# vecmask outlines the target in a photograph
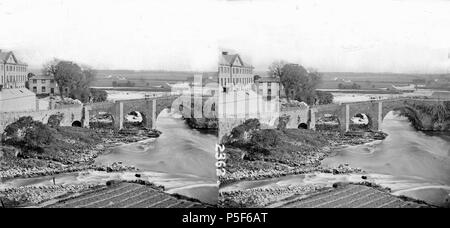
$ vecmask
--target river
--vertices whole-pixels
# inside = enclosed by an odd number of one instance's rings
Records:
[[[122,146],[115,148],[108,154],[100,156],[96,159],[96,164],[110,164],[113,162],[122,162],[126,165],[132,165],[143,171],[152,172],[157,172],[163,174],[164,178],[153,179],[149,178],[149,181],[165,186],[170,192],[182,194],[208,202],[213,203],[217,202],[217,178],[214,165],[215,163],[214,150],[217,139],[215,132],[202,131],[190,128],[181,117],[179,114],[170,113],[167,109],[162,111],[157,120],[156,124],[156,128],[162,132],[159,138],[152,139]]]
[[[421,200],[437,206],[450,207],[450,135],[442,133],[426,133],[415,130],[406,118],[399,117],[392,112],[385,117],[382,127],[383,131],[389,134],[386,139],[366,144],[354,146],[348,146],[335,150],[333,155],[323,160],[322,165],[334,167],[340,164],[348,164],[353,167],[359,167],[366,171],[367,181],[372,181],[384,187],[390,187],[393,195],[402,195]],[[312,184],[323,186],[331,186],[334,182],[344,181],[359,182],[364,181],[361,174],[341,174],[337,175],[321,173],[302,174],[264,180],[239,182],[221,189],[221,191],[244,189],[266,186],[298,186]]]
[[[0,187],[4,188],[35,185],[33,186],[53,185],[52,180],[54,176],[57,184],[103,184],[112,179],[119,180],[146,180],[165,187],[166,192],[179,194],[198,199],[205,203],[216,204],[218,199],[218,187],[215,169],[215,145],[217,141],[217,136],[215,132],[208,132],[191,129],[184,121],[179,114],[172,113],[165,109],[159,115],[155,127],[163,133],[159,137],[115,147],[107,154],[101,155],[95,160],[96,164],[110,164],[114,162],[121,162],[126,165],[132,165],[140,170],[141,177],[135,177],[136,172],[127,172],[111,173],[96,171],[87,171],[32,178],[19,178],[4,182]]]

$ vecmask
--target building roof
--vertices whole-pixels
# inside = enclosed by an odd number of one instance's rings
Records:
[[[244,67],[252,67],[252,66],[245,63],[242,59],[239,54],[235,54],[231,55],[226,52],[223,52],[220,59],[219,64],[222,65],[233,66],[234,63],[236,59],[239,59],[240,63],[241,62]]]
[[[5,52],[0,49],[0,62],[2,63],[6,63],[11,55],[12,55],[17,64],[24,65],[28,65],[18,60],[15,56],[12,51]]]
[[[25,88],[17,88],[15,89],[2,89],[0,92],[0,101],[17,99],[19,98],[33,96],[35,97],[35,94],[29,90]]]
[[[274,82],[278,83],[280,82],[279,78],[271,77],[261,77],[257,79],[254,81],[259,82]]]
[[[35,79],[38,80],[46,79],[47,80],[53,80],[54,78],[54,76],[48,75],[36,75],[29,78],[31,80]]]

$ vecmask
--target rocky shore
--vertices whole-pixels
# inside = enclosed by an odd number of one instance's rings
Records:
[[[317,172],[324,173],[342,174],[346,174],[365,173],[362,169],[350,167],[350,166],[342,164],[336,167],[324,167],[320,166],[310,167],[284,167],[277,165],[273,168],[264,169],[258,170],[253,170],[243,169],[229,174],[222,178],[221,179],[221,187],[240,181],[261,180],[292,175],[304,174]]]
[[[267,187],[257,188],[242,190],[228,191],[224,192],[219,192],[219,207],[230,208],[253,207],[266,207],[273,203],[281,200],[286,199],[294,195],[301,195],[306,196],[310,194],[315,193],[322,190],[327,189],[322,186],[316,185],[307,185],[303,186],[287,186]]]
[[[218,129],[218,119],[216,118],[185,118],[186,123],[192,128],[197,129]]]
[[[63,197],[68,195],[80,193],[91,189],[103,187],[102,185],[96,185],[83,184],[79,185],[62,185],[40,186],[28,186],[13,188],[9,188],[4,190],[0,192],[0,198],[2,202],[2,207],[21,207],[34,206],[40,203],[50,200]]]
[[[100,155],[108,152],[111,148],[125,144],[141,141],[149,138],[147,134],[140,134],[134,135],[126,134],[126,135],[107,130],[96,129],[95,131],[97,135],[101,137],[101,142],[94,145],[89,145],[79,150],[70,149],[70,153],[76,153],[77,156],[72,156],[68,158],[49,159],[42,156],[27,156],[17,157],[18,149],[11,146],[4,146],[0,147],[3,155],[0,159],[0,179],[2,181],[14,178],[26,178],[42,176],[47,176],[64,173],[76,172],[86,170],[93,170],[113,172],[126,171],[136,171],[137,169],[131,166],[125,166],[120,163],[115,163],[105,166],[94,165],[94,159]],[[76,141],[71,143],[77,143]]]
[[[226,175],[220,177],[221,185],[224,185],[243,180],[258,180],[284,176],[317,172],[338,174],[363,173],[364,171],[357,167],[351,167],[347,164],[341,164],[335,167],[326,167],[321,165],[321,161],[327,157],[332,155],[335,149],[347,145],[356,145],[368,143],[380,139],[380,133],[366,134],[358,136],[340,136],[339,133],[330,132],[324,133],[317,133],[322,134],[327,138],[327,144],[322,146],[318,145],[309,151],[301,151],[303,148],[288,148],[293,150],[290,159],[285,159],[282,155],[281,158],[268,156],[257,159],[253,157],[247,161],[246,157],[249,153],[245,148],[227,147],[225,151],[229,156],[227,163],[228,168]]]

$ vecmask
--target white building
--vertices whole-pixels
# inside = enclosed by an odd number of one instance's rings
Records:
[[[52,95],[59,94],[59,89],[53,76],[39,75],[34,75],[36,76],[31,76],[28,81],[29,89],[36,94],[45,94]]]
[[[30,111],[36,110],[37,107],[36,102],[36,95],[27,89],[25,86],[27,79],[27,64],[20,62],[16,57],[13,52],[4,52],[0,50],[0,112],[7,112]]]
[[[0,49],[0,87],[9,89],[14,88],[25,88],[25,84],[27,80],[27,64],[20,62],[16,57],[12,51],[5,52]]]
[[[278,78],[270,77],[261,77],[255,79],[255,83],[254,87],[256,92],[265,99],[270,101],[271,100],[275,98],[279,98],[280,96],[281,86],[280,81]]]
[[[32,92],[25,88],[16,88],[14,89],[2,89],[0,92],[0,112],[12,112],[31,111],[35,111],[37,108],[36,101],[37,103],[36,95]]]
[[[251,89],[251,85],[253,84],[253,71],[254,67],[245,63],[238,54],[229,55],[228,52],[222,52],[219,62],[218,70],[219,74],[218,78],[220,87],[221,87],[223,92],[227,92],[231,90],[246,90]]]

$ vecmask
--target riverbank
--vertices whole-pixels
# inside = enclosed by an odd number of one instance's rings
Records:
[[[352,167],[347,164],[342,164],[332,167],[323,166],[321,162],[324,158],[333,155],[335,149],[347,145],[359,145],[385,138],[386,134],[379,132],[370,132],[363,134],[343,134],[331,131],[314,131],[302,129],[260,129],[258,122],[251,120],[238,127],[225,139],[227,172],[224,176],[220,177],[221,189],[238,182],[244,181],[263,180],[291,175],[317,173],[342,174],[361,174],[362,180],[364,179],[363,170],[357,167]],[[262,207],[275,200],[295,194],[310,194],[322,190],[325,186],[312,184],[301,186],[266,186],[261,188],[227,191],[219,191],[219,207]]]
[[[94,159],[100,155],[108,152],[111,148],[130,143],[141,141],[149,138],[148,134],[141,134],[137,135],[123,134],[111,130],[97,129],[90,129],[71,127],[59,127],[59,130],[64,131],[63,140],[67,145],[61,146],[58,142],[50,147],[57,147],[59,153],[51,153],[55,151],[32,152],[24,154],[21,148],[7,145],[0,147],[2,154],[0,158],[0,180],[4,181],[13,178],[24,178],[53,175],[63,173],[74,172],[92,169],[102,171],[120,171],[133,170],[136,168],[124,166],[119,163],[115,163],[107,166],[99,166],[94,164]],[[83,141],[83,137],[89,137],[93,141]]]
[[[125,134],[128,132],[116,132],[106,129],[91,129],[72,127],[57,127],[53,133],[57,140],[53,140],[51,144],[47,145],[40,150],[32,151],[27,151],[23,146],[3,145],[0,148],[0,183],[17,178],[28,178],[46,176],[92,170],[110,172],[119,172],[126,171],[135,172],[139,170],[133,166],[124,165],[120,162],[115,162],[111,164],[102,165],[94,164],[95,158],[101,155],[109,152],[111,148],[130,143],[141,141],[160,134],[161,133],[149,129],[140,131],[140,134]],[[0,192],[0,198],[10,205],[24,205],[36,203],[43,199],[47,199],[59,195],[79,192],[96,186],[83,184],[79,185],[55,185],[54,186],[24,187],[5,189]]]

